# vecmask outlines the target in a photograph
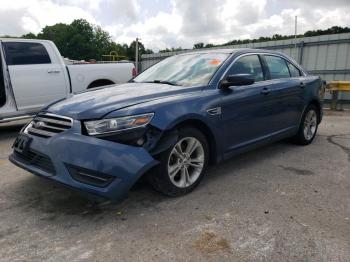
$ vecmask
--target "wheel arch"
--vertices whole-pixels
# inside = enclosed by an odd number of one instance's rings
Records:
[[[175,124],[172,129],[177,129],[185,127],[192,127],[198,129],[206,137],[209,147],[209,163],[212,164],[217,163],[217,145],[216,140],[214,134],[209,126],[203,121],[199,119],[191,118],[192,119],[187,119]]]
[[[309,103],[308,105],[313,105],[317,108],[318,112],[317,112],[319,117],[318,121],[318,125],[321,121],[322,115],[322,106],[319,100],[317,99],[312,99]]]
[[[115,84],[115,82],[111,80],[106,78],[101,78],[103,79],[98,79],[93,81],[88,85],[87,89],[98,87],[106,85],[110,85]]]

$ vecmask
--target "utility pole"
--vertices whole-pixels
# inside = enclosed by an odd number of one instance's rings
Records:
[[[135,60],[136,74],[140,73],[139,72],[139,38],[136,38],[135,51]]]

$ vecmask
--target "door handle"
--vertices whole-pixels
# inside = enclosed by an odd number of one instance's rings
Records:
[[[62,72],[59,70],[48,70],[47,72],[50,74],[57,73],[55,74]]]
[[[300,84],[300,88],[303,88],[301,89],[305,88],[305,83],[301,82]]]
[[[261,91],[261,94],[265,95],[269,94],[270,90],[268,88],[264,87]]]

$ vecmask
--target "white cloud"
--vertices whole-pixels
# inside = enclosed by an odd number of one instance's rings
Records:
[[[125,27],[123,24],[118,24],[111,26],[105,27],[111,34],[117,42],[124,43],[129,43],[136,39],[136,37],[141,38],[142,43],[148,48],[159,49],[163,49],[170,46],[180,46],[183,41],[183,37],[180,33],[181,29],[182,21],[181,17],[174,8],[171,13],[168,13],[160,11],[157,15],[149,18],[143,22],[140,21]]]
[[[7,14],[7,15],[0,16],[1,29],[7,33],[5,34],[15,35],[19,35],[30,32],[37,33],[46,25],[52,25],[59,22],[66,23],[70,23],[77,18],[83,18],[92,23],[96,23],[96,21],[92,14],[80,7],[67,5],[61,5],[50,1],[38,0],[25,0],[27,1],[13,0],[9,1],[5,0],[0,0],[0,13]],[[12,17],[15,13],[16,17]],[[2,34],[1,30],[0,34]]]
[[[82,18],[86,19],[90,22],[100,25],[111,34],[116,41],[122,43],[129,43],[139,36],[147,48],[158,49],[169,47],[180,47],[191,48],[196,42],[213,43],[223,43],[234,39],[267,36],[275,34],[294,34],[294,16],[298,16],[299,32],[304,32],[308,30],[321,29],[336,25],[345,26],[350,26],[350,6],[347,0],[333,0],[331,10],[328,0],[286,0],[282,2],[277,0],[193,0],[189,1],[179,0],[129,0],[28,0],[24,1],[18,0],[0,0],[0,34],[19,35],[30,32],[37,33],[45,26],[60,22],[69,23],[75,19]]]
[[[73,6],[82,7],[86,9],[92,10],[94,11],[99,9],[100,7],[100,2],[101,4],[102,0],[73,0],[75,1],[69,0],[53,0],[51,1],[60,5],[68,5]]]
[[[99,9],[94,12],[95,17],[102,23],[107,25],[111,23],[120,23],[124,24],[137,23],[140,12],[140,6],[137,0],[99,0]]]

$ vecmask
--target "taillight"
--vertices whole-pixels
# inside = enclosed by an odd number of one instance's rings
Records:
[[[137,74],[137,72],[135,66],[132,70],[132,75],[134,78]]]

